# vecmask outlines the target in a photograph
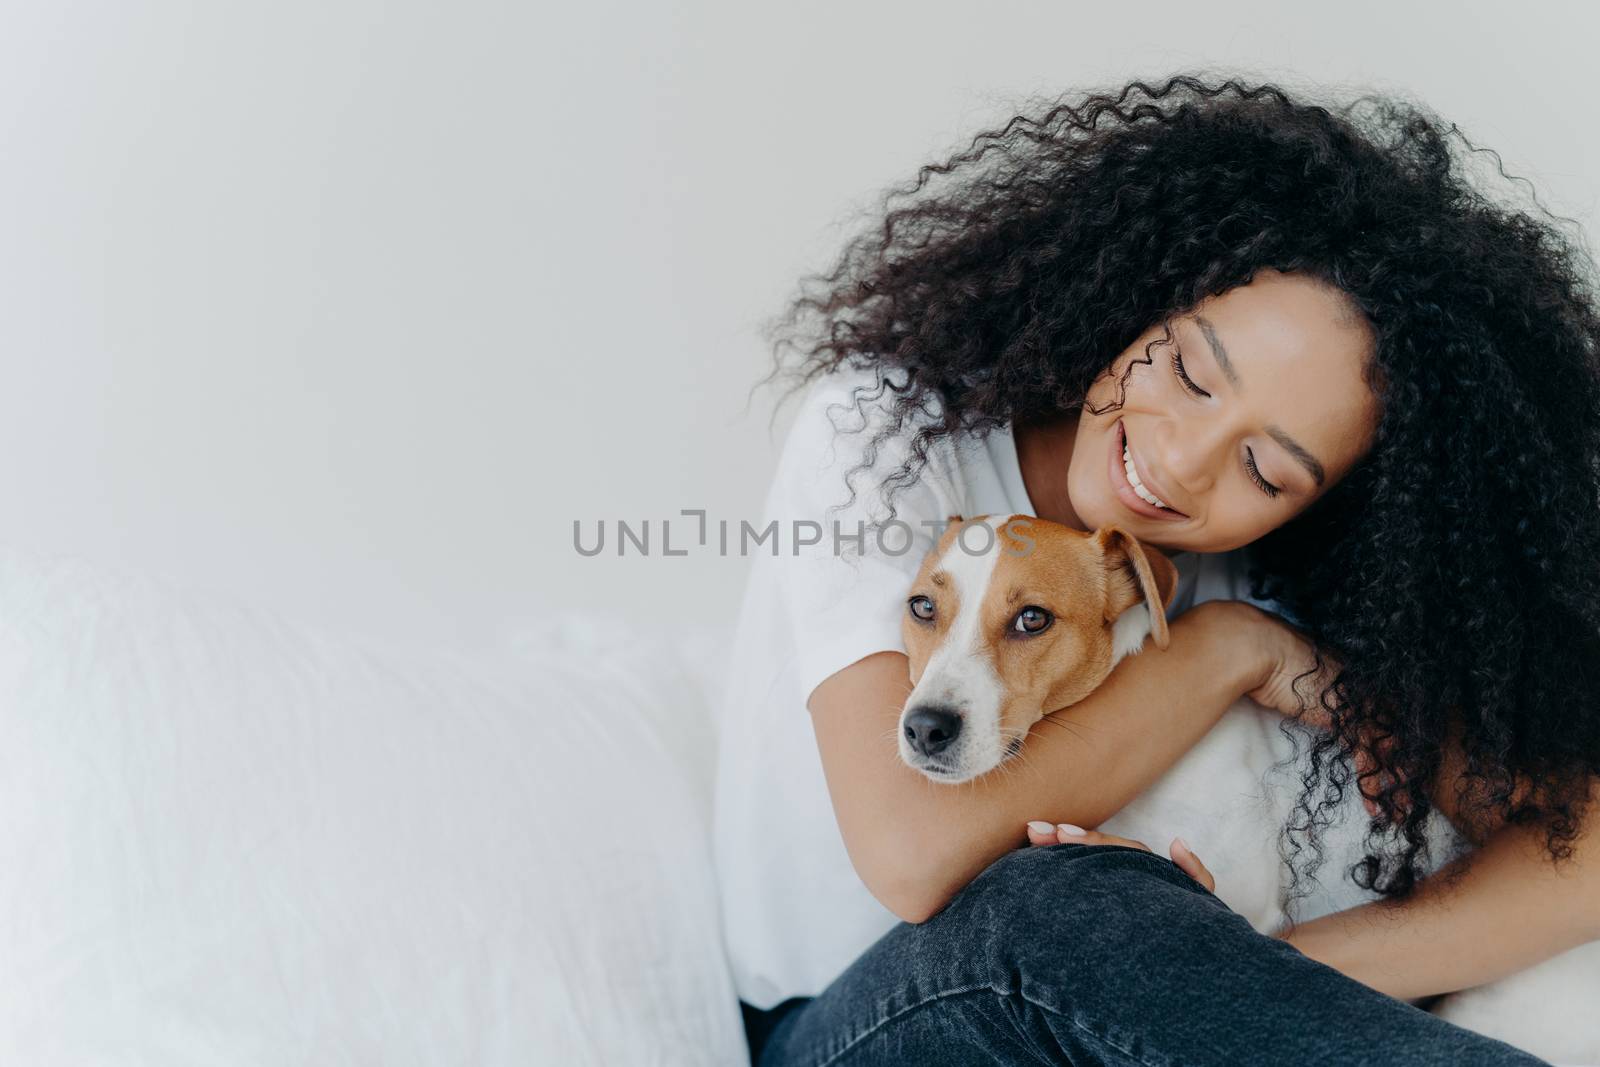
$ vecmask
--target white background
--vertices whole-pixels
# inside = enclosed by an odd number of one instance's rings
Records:
[[[1473,4],[679,3],[143,2],[7,4],[0,41],[0,281],[0,470],[8,540],[161,573],[329,625],[425,642],[479,640],[557,610],[715,623],[735,611],[745,561],[700,552],[687,558],[581,559],[572,547],[572,520],[660,519],[692,506],[735,520],[756,513],[778,441],[766,428],[774,393],[745,394],[769,364],[757,327],[782,307],[802,272],[822,268],[881,190],[1010,116],[1022,98],[1199,68],[1418,97],[1535,183],[1544,202],[1592,230],[1600,194],[1600,106],[1591,76],[1598,21],[1589,4]]]

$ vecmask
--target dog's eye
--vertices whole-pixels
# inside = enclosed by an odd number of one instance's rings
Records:
[[[1050,626],[1053,619],[1052,614],[1045,609],[1035,606],[1028,606],[1021,610],[1014,619],[1013,629],[1018,632],[1031,635],[1042,632]]]
[[[934,616],[934,605],[932,600],[925,596],[915,596],[908,601],[908,607],[913,617],[921,621],[931,621]]]

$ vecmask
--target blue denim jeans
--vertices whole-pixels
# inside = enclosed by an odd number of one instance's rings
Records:
[[[1346,977],[1276,939],[1261,934],[1167,859],[1125,846],[1058,845],[1020,849],[993,863],[956,896],[943,911],[920,925],[901,923],[880,939],[817,997],[791,1000],[768,1013],[746,1010],[753,1061],[761,1067],[996,1064],[1137,1065],[1423,1065],[1538,1064],[1544,1061],[1460,1028]]]

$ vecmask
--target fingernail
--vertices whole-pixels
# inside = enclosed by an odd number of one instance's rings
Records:
[[[1038,834],[1053,834],[1055,831],[1055,827],[1047,821],[1031,821],[1027,824],[1029,829]]]
[[[1056,829],[1070,836],[1082,836],[1087,832],[1080,827],[1069,823],[1057,824]]]
[[[1193,855],[1192,849],[1182,837],[1174,837],[1174,844]]]

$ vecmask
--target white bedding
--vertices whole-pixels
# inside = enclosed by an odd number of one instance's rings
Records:
[[[314,632],[248,606],[85,562],[0,549],[0,1064],[33,1065],[525,1065],[745,1063],[736,999],[724,968],[705,828],[711,733],[703,682],[678,641],[592,627],[586,637],[543,627],[486,654],[423,654]]]

